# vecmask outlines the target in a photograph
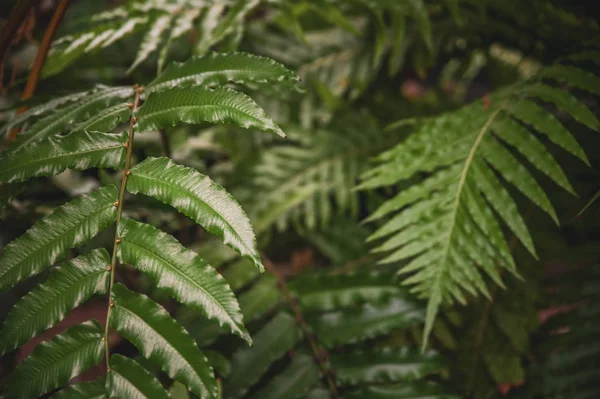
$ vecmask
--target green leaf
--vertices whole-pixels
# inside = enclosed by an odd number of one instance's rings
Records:
[[[91,382],[85,382],[71,385],[63,389],[51,397],[53,399],[107,399],[108,397],[106,394],[104,384],[96,381]]]
[[[249,221],[243,210],[231,195],[226,192],[224,188],[214,182],[208,177],[201,174],[193,169],[175,164],[168,158],[149,158],[132,168],[127,185],[127,190],[134,194],[141,193],[152,197],[162,202],[173,206],[179,211],[194,220],[209,232],[222,238],[224,243],[252,261],[260,271],[264,271],[256,246],[256,240]]]
[[[47,329],[54,326],[65,317],[71,311],[94,295],[107,293],[109,272],[106,267],[111,263],[107,252],[103,249],[97,249],[86,255],[79,256],[57,267],[46,281],[36,287],[19,300],[10,311],[0,331],[0,355],[11,351]]]
[[[498,117],[492,127],[492,129],[496,135],[519,151],[532,165],[545,174],[570,193],[576,195],[574,190],[569,182],[562,169],[541,141],[535,135],[530,133],[525,127],[513,119],[505,117]]]
[[[535,84],[524,88],[524,93],[530,96],[537,97],[544,101],[551,102],[560,110],[569,113],[575,120],[600,133],[600,122],[592,112],[574,96],[567,91],[541,84]]]
[[[280,373],[274,377],[262,388],[251,397],[251,399],[279,399],[283,398],[290,399],[294,399],[302,397],[308,390],[319,382],[320,378],[320,372],[312,357],[304,353],[296,353],[290,364]]]
[[[247,129],[252,128],[273,132],[285,138],[283,131],[268,117],[263,109],[247,95],[228,88],[218,87],[214,89],[210,89],[203,87],[194,87],[192,88],[174,88],[151,94],[137,113],[138,121],[138,129],[142,132],[160,129],[181,123],[196,124],[207,122],[218,124],[231,123]]]
[[[600,96],[600,77],[596,76],[588,71],[579,68],[574,66],[566,65],[554,65],[543,69],[540,73],[541,77],[549,78],[560,81],[565,81],[570,85],[579,89],[585,90],[593,94]]]
[[[53,212],[36,223],[22,235],[4,247],[4,251],[0,257],[0,290],[6,289],[27,278],[39,273],[67,254],[70,249],[80,246],[95,236],[114,222],[116,218],[116,208],[114,204],[117,198],[117,190],[115,186],[109,185],[91,193],[83,195],[57,208]]]
[[[231,365],[228,359],[224,356],[218,352],[214,350],[206,350],[204,353],[208,361],[211,366],[215,370],[215,374],[216,374],[222,377],[226,377],[230,375],[231,371]]]
[[[434,383],[423,383],[403,383],[387,385],[375,385],[349,392],[345,397],[351,399],[459,399],[460,396],[450,394],[440,386]]]
[[[154,52],[157,48],[162,39],[163,33],[168,30],[174,17],[170,15],[162,15],[155,19],[150,27],[149,27],[139,48],[135,59],[133,63],[126,72],[129,74],[134,70]]]
[[[230,330],[251,344],[251,339],[243,324],[242,313],[234,295],[226,281],[206,262],[194,252],[187,249],[173,237],[149,225],[140,223],[125,218],[120,221],[119,234],[121,241],[118,251],[119,260],[123,263],[127,263],[152,277],[157,287],[165,289],[174,299],[197,310],[210,319],[217,319],[221,327],[224,323]]]
[[[115,305],[110,315],[110,326],[116,330],[135,346],[142,355],[161,367],[163,371],[172,378],[187,385],[192,392],[202,398],[215,398],[217,393],[217,388],[212,369],[203,355],[185,329],[174,320],[164,308],[154,302],[146,296],[132,292],[120,284],[116,284],[112,291],[112,299]]]
[[[584,162],[589,165],[588,159],[583,150],[568,130],[551,114],[533,102],[526,100],[521,100],[512,103],[506,107],[507,111],[511,113],[516,118],[527,124],[532,126],[541,133],[546,135],[553,142],[580,159]]]
[[[14,184],[4,184],[0,185],[0,219],[2,214],[2,210],[20,194],[24,187],[24,183],[16,183]]]
[[[71,132],[84,131],[92,132],[90,131],[110,132],[117,126],[129,118],[131,114],[131,110],[128,102],[121,102],[104,109],[82,122],[74,126]]]
[[[49,341],[44,342],[37,346],[30,356],[25,359],[10,375],[3,393],[8,397],[31,398],[36,398],[66,383],[72,378],[100,363],[104,352],[104,344],[102,340],[103,331],[99,323],[95,321],[89,321],[82,324],[72,327],[64,333],[56,336]]]
[[[318,274],[297,278],[291,281],[288,286],[298,299],[303,308],[310,310],[332,310],[370,303],[380,303],[392,296],[400,294],[401,290],[393,276],[384,273],[372,272],[368,273],[362,272],[336,275]]]
[[[268,369],[274,361],[280,358],[298,342],[300,338],[299,330],[296,327],[294,318],[285,313],[278,313],[253,337],[254,345],[249,348],[243,348],[235,352],[232,358],[232,372],[225,385],[225,397],[232,398],[238,398],[243,397],[246,393],[260,378]]]
[[[436,373],[443,369],[446,365],[441,356],[434,352],[430,351],[423,353],[418,350],[408,348],[396,349],[389,348],[381,350],[362,351],[336,354],[331,357],[332,368],[336,371],[336,382],[341,386],[371,384],[381,384],[402,381],[409,381],[421,379],[432,373]]]
[[[110,371],[108,374],[107,388],[110,398],[133,399],[143,399],[147,398],[158,399],[169,399],[170,397],[158,380],[136,361],[117,354],[113,354],[110,359]]]
[[[43,104],[32,107],[21,114],[16,116],[12,119],[0,129],[0,134],[9,130],[14,127],[18,127],[32,118],[38,117],[47,113],[55,110],[63,105],[77,101],[89,94],[91,91],[82,91],[84,92],[73,93],[53,99]]]
[[[81,121],[90,117],[109,106],[113,105],[123,99],[133,97],[133,89],[130,87],[121,87],[107,88],[103,87],[93,92],[89,93],[84,97],[75,103],[60,109],[46,117],[39,120],[29,128],[19,134],[6,150],[8,152],[16,151],[29,146],[30,144],[55,135],[65,131],[72,123]]]
[[[407,298],[397,298],[392,298],[385,303],[377,305],[367,304],[355,309],[349,309],[330,312],[322,315],[308,315],[307,320],[317,335],[320,343],[329,348],[344,344],[360,342],[387,333],[396,328],[405,328],[421,324],[425,318],[422,306]]]
[[[260,271],[252,265],[250,261],[246,259],[240,259],[229,266],[221,273],[227,281],[233,291],[236,291],[243,288],[260,275]]]
[[[97,132],[80,131],[57,139],[52,138],[35,143],[19,151],[9,153],[4,157],[0,159],[0,182],[8,183],[23,182],[33,177],[44,176],[52,176],[60,173],[67,169],[84,170],[91,168],[110,168],[117,169],[123,166],[125,161],[125,149],[124,144],[127,140],[127,133],[117,134],[108,134]]]
[[[253,284],[251,288],[239,295],[239,304],[245,319],[247,323],[258,319],[274,308],[279,303],[280,297],[280,291],[276,284],[276,279],[271,275],[266,275],[261,277],[257,283]]]
[[[298,81],[298,76],[281,64],[269,58],[254,55],[241,52],[234,53],[213,53],[200,57],[193,57],[183,63],[172,63],[145,88],[148,93],[180,86],[193,86],[202,85],[203,87],[223,85],[230,82],[239,84],[258,83],[268,83],[296,85]]]

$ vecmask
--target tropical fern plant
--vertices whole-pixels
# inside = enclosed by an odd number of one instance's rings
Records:
[[[32,108],[3,128],[20,127],[24,129],[2,154],[0,161],[2,192],[36,177],[55,175],[67,169],[112,168],[122,173],[120,186],[107,185],[58,207],[5,247],[0,257],[0,289],[5,290],[44,271],[66,257],[72,248],[80,247],[111,226],[115,229],[111,252],[98,248],[53,267],[48,278],[17,302],[8,315],[0,331],[0,352],[6,354],[64,319],[72,310],[96,294],[107,295],[107,314],[104,327],[96,320],[86,321],[41,344],[9,376],[3,391],[6,397],[35,398],[64,386],[69,380],[105,359],[107,375],[105,383],[76,384],[61,390],[55,397],[169,397],[158,380],[134,360],[111,354],[110,327],[117,331],[137,348],[142,355],[200,398],[218,397],[217,386],[212,367],[189,334],[164,308],[149,297],[130,290],[115,279],[117,266],[130,265],[150,277],[156,285],[176,300],[212,319],[249,343],[251,339],[244,325],[240,307],[229,285],[213,267],[170,235],[152,226],[124,216],[126,193],[151,197],[172,207],[215,235],[245,258],[260,272],[263,268],[249,220],[235,199],[208,177],[191,168],[176,164],[168,158],[148,158],[133,166],[134,135],[179,124],[228,123],[284,135],[282,131],[248,95],[224,86],[228,83],[252,82],[295,86],[297,79],[293,73],[272,60],[243,53],[212,54],[171,65],[146,86],[124,87],[98,87],[93,90],[66,96]],[[124,133],[108,133],[124,122],[129,126]]]
[[[370,237],[371,241],[387,238],[374,251],[390,253],[381,263],[405,262],[398,272],[407,276],[402,283],[413,285],[412,292],[429,300],[425,328],[425,339],[429,336],[436,315],[443,304],[465,303],[468,297],[481,294],[490,297],[487,279],[504,288],[501,275],[503,271],[519,275],[499,221],[504,223],[530,253],[537,258],[537,253],[521,213],[502,180],[506,181],[543,210],[558,224],[559,219],[548,197],[526,166],[526,161],[568,192],[575,194],[566,176],[539,136],[539,134],[587,164],[587,156],[574,137],[543,103],[560,110],[588,128],[598,132],[600,124],[592,112],[569,91],[557,87],[557,83],[565,82],[572,88],[600,95],[600,78],[566,60],[542,70],[534,81],[514,84],[487,95],[480,101],[440,116],[417,121],[418,131],[396,147],[378,156],[379,165],[366,173],[360,188],[369,189],[410,181],[412,185],[384,203],[367,220],[372,221],[393,215]],[[575,60],[594,60],[593,51],[574,55]]]

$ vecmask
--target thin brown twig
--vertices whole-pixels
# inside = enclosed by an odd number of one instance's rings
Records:
[[[40,79],[42,70],[46,60],[49,49],[58,28],[65,14],[67,9],[70,4],[70,0],[61,0],[45,32],[43,37],[30,73],[23,93],[21,97],[22,100],[27,100],[31,98],[35,92]],[[19,131],[19,128],[12,128],[6,140],[5,145],[6,146],[14,140]],[[24,112],[27,108],[22,106],[17,113],[20,114]]]
[[[267,270],[275,276],[279,287],[286,301],[294,313],[297,322],[309,344],[315,360],[318,364],[322,374],[326,379],[331,398],[334,399],[338,397],[337,385],[334,380],[334,375],[333,371],[327,364],[327,356],[325,351],[320,349],[316,338],[305,320],[299,305],[289,290],[284,277],[277,269],[273,263],[266,257],[262,256],[263,261]]]
[[[11,12],[0,33],[0,63],[2,63],[15,36],[15,35],[25,20],[31,8],[37,4],[40,0],[19,0]]]

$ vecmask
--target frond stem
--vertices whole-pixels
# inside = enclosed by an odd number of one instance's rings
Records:
[[[440,263],[444,269],[446,267],[457,216],[464,187],[469,169],[474,159],[477,150],[489,128],[506,103],[506,99],[489,117],[476,138],[466,160],[461,174],[451,215],[451,222],[448,231],[448,235],[444,245],[443,256]],[[445,273],[441,271],[436,273],[435,280],[432,286],[435,294],[438,291],[438,295],[433,294],[429,300],[426,319],[423,344],[422,351],[426,347],[431,330],[439,307],[443,299],[441,295],[440,290],[435,288],[440,286],[442,277]]]
[[[323,352],[319,348],[316,338],[305,320],[297,301],[291,294],[283,276],[277,270],[275,266],[270,260],[263,256],[265,267],[269,272],[275,276],[279,287],[286,301],[294,313],[297,322],[308,342],[316,362],[317,362],[323,376],[326,379],[330,394],[330,398],[334,399],[338,397],[337,386],[332,372],[326,363],[326,356],[323,356]]]
[[[108,301],[104,336],[106,367],[107,373],[110,369],[109,364],[110,351],[109,334],[109,322],[112,308],[114,305],[111,298],[115,279],[115,275],[117,264],[117,257],[118,245],[120,244],[119,229],[124,202],[124,198],[125,190],[131,166],[131,159],[134,140],[135,125],[137,121],[135,116],[135,112],[139,108],[141,93],[143,89],[138,87],[135,91],[135,98],[132,107],[132,113],[130,119],[126,155],[125,166],[122,178],[117,202],[114,203],[117,209],[113,247],[111,263],[109,266],[110,274],[110,280],[108,294]]]

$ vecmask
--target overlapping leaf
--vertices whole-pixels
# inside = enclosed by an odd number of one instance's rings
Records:
[[[220,325],[226,324],[232,331],[250,343],[251,339],[243,324],[241,311],[233,293],[224,279],[207,263],[194,252],[187,249],[171,236],[158,230],[152,226],[136,222],[129,219],[122,219],[119,227],[121,243],[119,247],[119,258],[121,262],[130,264],[139,270],[151,276],[158,287],[164,288],[178,301],[202,313],[209,318],[218,320]]]
[[[115,221],[116,213],[114,202],[117,198],[117,188],[110,185],[99,189],[89,194],[83,195],[57,208],[54,212],[40,220],[22,235],[4,247],[0,260],[0,289],[6,289],[27,278],[39,273],[65,255],[69,249],[82,245]]]
[[[108,398],[105,391],[105,387],[102,383],[95,381],[90,382],[84,382],[71,385],[63,389],[56,394],[51,397],[53,399],[104,399]]]
[[[102,294],[107,291],[109,273],[106,266],[110,264],[110,259],[107,252],[103,249],[97,249],[86,255],[82,255],[67,262],[55,269],[49,279],[35,288],[18,301],[10,311],[0,330],[0,355],[14,349],[43,331],[55,325],[66,317],[69,312],[86,301],[94,294]]]
[[[243,256],[248,257],[259,269],[264,270],[256,248],[255,237],[247,217],[237,202],[219,185],[215,183],[208,177],[201,174],[193,169],[177,165],[167,158],[149,158],[133,168],[127,184],[127,190],[133,194],[141,193],[155,198],[162,202],[173,206],[179,211],[193,219],[211,233],[221,237],[226,244],[236,250]]]
[[[203,355],[185,329],[172,319],[166,310],[145,296],[131,292],[121,284],[116,284],[112,291],[112,299],[114,303],[110,318],[110,325],[115,329],[136,347],[142,355],[155,363],[172,378],[185,384],[195,394],[202,398],[216,397],[217,388],[212,369]]]
[[[66,383],[72,378],[100,362],[103,354],[104,344],[101,339],[103,332],[98,322],[90,321],[70,328],[64,333],[56,336],[52,339],[41,344],[12,372],[4,389],[4,393],[7,397],[36,398]]]
[[[127,140],[127,134],[109,134],[97,132],[80,131],[57,139],[51,138],[28,146],[19,151],[12,152],[0,159],[0,182],[7,183],[23,182],[33,177],[57,175],[67,169],[84,170],[94,167],[99,168],[110,168],[117,169],[125,163],[125,149],[123,145]]]

